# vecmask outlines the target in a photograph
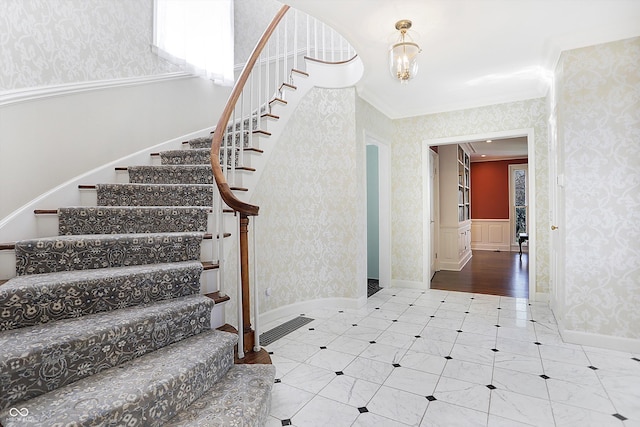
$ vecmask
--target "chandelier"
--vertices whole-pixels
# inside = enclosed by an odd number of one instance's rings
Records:
[[[411,20],[400,20],[394,26],[400,33],[398,40],[390,46],[389,53],[389,61],[390,71],[393,77],[398,79],[402,83],[406,83],[416,75],[418,70],[417,56],[422,51],[418,44],[414,42],[408,31],[412,25]]]

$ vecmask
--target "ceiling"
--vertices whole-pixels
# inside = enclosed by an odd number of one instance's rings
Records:
[[[553,69],[561,51],[632,37],[640,35],[640,0],[284,0],[289,4],[314,16],[332,26],[345,36],[355,48],[364,64],[364,74],[357,86],[359,95],[389,117],[393,119],[541,97],[548,93]],[[396,35],[395,22],[401,19],[410,19],[418,36],[416,40],[423,50],[420,56],[418,75],[407,84],[401,84],[391,77],[387,63],[388,46]]]
[[[466,145],[467,150],[470,154],[471,162],[477,162],[522,158],[526,158],[528,155],[527,137],[517,137],[515,138],[508,138],[488,140],[473,141],[469,141]]]

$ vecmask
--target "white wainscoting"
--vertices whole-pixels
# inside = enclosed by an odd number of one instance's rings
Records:
[[[473,219],[471,226],[471,249],[473,250],[510,251],[510,221],[507,219]]]

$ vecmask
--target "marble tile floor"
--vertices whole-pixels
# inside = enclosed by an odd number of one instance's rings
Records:
[[[619,426],[640,426],[640,355],[565,343],[559,335],[554,317],[547,304],[507,297],[434,290],[383,289],[368,299],[366,307],[356,310],[321,309],[302,314],[315,320],[266,347],[277,370],[267,427],[292,426],[304,427],[505,426]],[[265,331],[291,318],[285,318],[264,326]]]

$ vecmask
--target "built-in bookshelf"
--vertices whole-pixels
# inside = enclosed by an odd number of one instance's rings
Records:
[[[462,145],[445,145],[439,147],[438,152],[439,159],[440,211],[440,245],[438,253],[438,264],[440,269],[460,271],[471,257],[471,202],[470,157]]]

